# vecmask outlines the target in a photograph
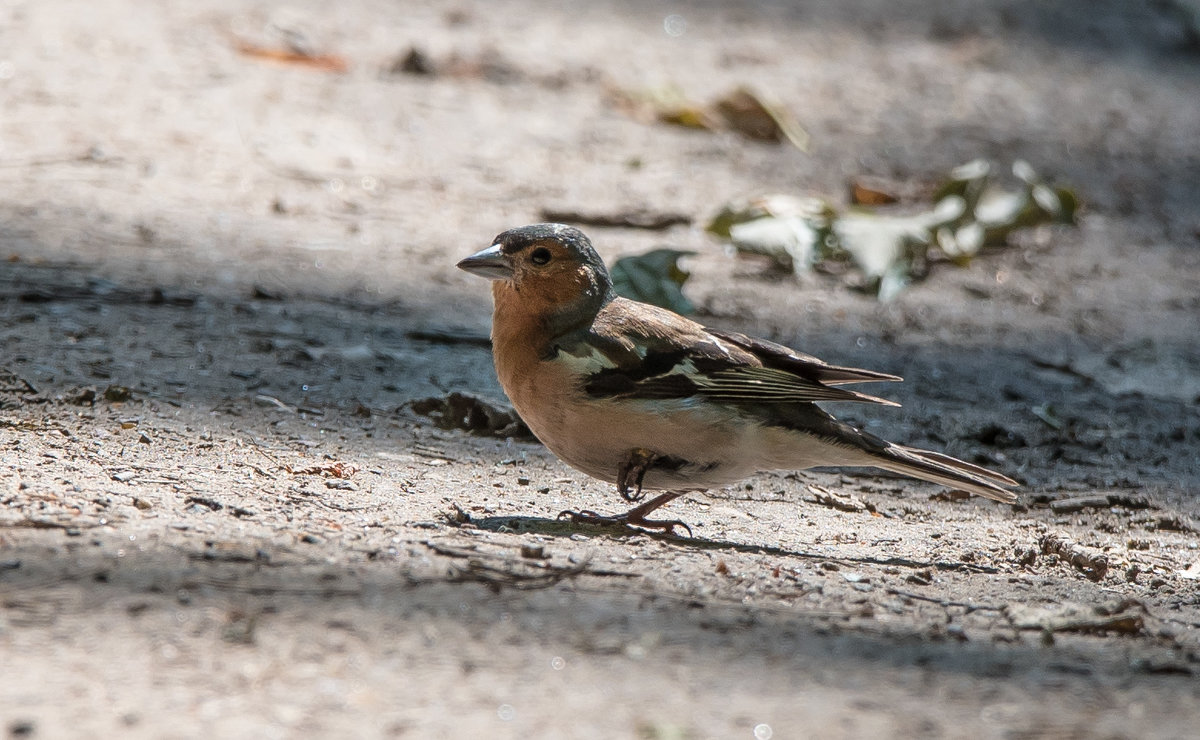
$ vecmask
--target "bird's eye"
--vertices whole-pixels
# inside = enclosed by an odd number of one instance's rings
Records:
[[[531,254],[530,258],[533,264],[538,265],[546,265],[551,259],[551,253],[549,249],[542,247],[534,250]]]

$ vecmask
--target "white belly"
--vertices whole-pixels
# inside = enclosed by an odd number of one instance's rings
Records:
[[[600,368],[574,367],[578,362],[540,368],[538,373],[521,372],[522,363],[497,363],[501,382],[516,409],[533,433],[564,462],[594,478],[615,484],[621,468],[634,450],[644,450],[681,464],[651,466],[642,481],[645,489],[680,491],[711,489],[735,483],[761,470],[798,469],[829,465],[863,465],[864,454],[782,426],[763,424],[735,408],[691,398],[653,400],[593,399],[582,396],[577,389],[578,374]]]
[[[731,408],[685,399],[661,401],[597,400],[560,406],[555,414],[526,419],[535,435],[564,462],[597,479],[615,484],[621,466],[632,450],[648,450],[656,455],[684,462],[678,468],[654,467],[644,477],[643,487],[652,490],[698,490],[716,488],[735,483],[763,469],[799,469],[823,465],[855,464],[854,456],[846,449],[785,428],[755,423]]]

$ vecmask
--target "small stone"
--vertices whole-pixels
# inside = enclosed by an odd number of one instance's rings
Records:
[[[544,559],[547,557],[543,545],[523,544],[520,548],[520,553],[522,557],[532,559]]]
[[[107,401],[114,403],[126,402],[131,399],[133,394],[131,390],[127,387],[116,385],[109,385],[103,393],[103,398]]]
[[[391,74],[406,74],[420,76],[433,76],[436,72],[435,66],[428,56],[420,49],[416,47],[411,47],[408,52],[394,61],[390,69]]]
[[[933,582],[932,571],[925,569],[911,574],[906,577],[906,581],[912,583],[919,585],[929,585]]]

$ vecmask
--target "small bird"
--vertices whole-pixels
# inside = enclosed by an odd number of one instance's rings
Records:
[[[834,365],[774,343],[735,332],[709,328],[670,311],[615,295],[608,271],[586,235],[572,226],[546,223],[514,228],[497,236],[491,246],[458,262],[458,268],[492,280],[494,311],[491,334],[496,371],[503,389],[534,435],[564,462],[588,475],[616,485],[624,500],[641,503],[622,514],[605,516],[589,510],[563,512],[559,517],[592,524],[624,524],[671,533],[676,526],[691,530],[680,520],[652,520],[647,515],[683,494],[728,485],[762,470],[842,466],[871,466],[960,489],[1009,504],[1017,499],[1009,489],[1018,483],[1001,474],[946,455],[892,443],[836,419],[816,402],[854,401],[896,406],[893,402],[842,387],[847,384],[902,380],[895,375]],[[662,492],[644,502],[644,489]]]

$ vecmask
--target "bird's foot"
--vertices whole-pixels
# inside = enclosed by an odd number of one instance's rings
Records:
[[[636,448],[630,450],[618,469],[617,482],[619,492],[624,499],[631,502],[641,501],[645,495],[642,491],[643,480],[647,471],[658,457],[656,453],[643,448]]]
[[[622,514],[612,515],[602,515],[590,510],[572,511],[563,511],[558,515],[558,519],[567,519],[574,523],[580,523],[607,526],[619,525],[662,531],[673,536],[675,527],[685,529],[689,537],[693,536],[690,526],[680,520],[653,520],[646,518],[648,514],[683,494],[672,492],[666,492]]]
[[[623,526],[662,531],[666,534],[673,535],[675,527],[679,527],[686,531],[688,538],[693,536],[691,529],[686,523],[680,520],[653,520],[642,517],[630,517],[628,513],[616,515],[603,515],[590,510],[570,511],[559,512],[558,519],[566,519],[573,523],[587,524],[598,526]]]

